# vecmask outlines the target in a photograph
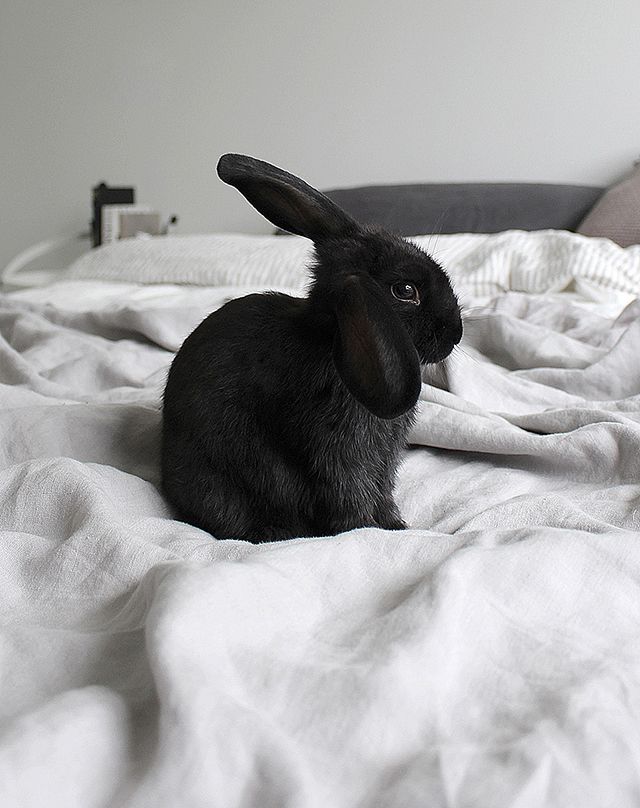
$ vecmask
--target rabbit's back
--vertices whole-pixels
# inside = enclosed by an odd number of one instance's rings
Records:
[[[312,534],[313,496],[300,456],[299,435],[308,396],[308,380],[318,375],[308,370],[331,360],[328,346],[305,336],[303,300],[284,295],[266,294],[234,299],[212,314],[189,336],[172,362],[165,390],[163,408],[162,471],[163,489],[181,517],[221,538],[263,539]]]
[[[313,331],[305,321],[305,301],[282,294],[252,294],[231,301],[205,319],[186,340],[172,363],[164,395],[164,416],[165,422],[192,436],[198,443],[205,441],[211,430],[224,431],[227,437],[234,424],[245,417],[278,419],[280,415],[290,417],[306,402],[306,388],[316,380],[323,367],[331,364],[331,343]]]

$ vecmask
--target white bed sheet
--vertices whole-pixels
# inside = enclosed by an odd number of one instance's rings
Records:
[[[334,537],[259,546],[215,539],[174,519],[158,490],[159,400],[171,353],[206,312],[246,289],[102,284],[86,279],[0,298],[0,673],[1,677],[0,804],[10,806],[261,806],[361,808],[372,806],[637,806],[640,795],[640,306],[598,288],[584,295],[510,292],[489,303],[470,298],[464,345],[445,366],[425,374],[418,419],[400,475],[397,500],[412,529],[401,533],[365,529]]]

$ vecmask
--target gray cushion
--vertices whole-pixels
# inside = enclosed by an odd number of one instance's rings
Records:
[[[510,229],[536,230],[543,229],[574,230],[602,193],[602,188],[548,184],[508,183],[492,184],[477,183],[473,184],[444,184],[381,186],[328,191],[327,195],[362,223],[379,224],[402,235],[416,235],[426,233],[443,233],[473,232],[492,233]]]
[[[492,233],[510,229],[534,230],[545,229],[574,230],[604,191],[601,187],[524,183],[448,183],[437,184],[369,186],[324,191],[329,197],[363,224],[376,224],[404,236],[437,233],[477,232]]]

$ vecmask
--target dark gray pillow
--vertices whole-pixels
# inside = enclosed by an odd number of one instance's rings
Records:
[[[492,233],[510,229],[534,230],[547,229],[574,230],[604,191],[600,188],[548,184],[518,183],[441,184],[378,186],[349,189],[339,189],[326,192],[329,197],[363,223],[381,225],[402,235],[473,232]]]
[[[534,230],[547,229],[575,230],[603,192],[602,188],[587,186],[523,183],[447,183],[433,184],[371,186],[324,191],[325,194],[363,224],[376,224],[404,236],[438,233],[492,233],[510,229]]]

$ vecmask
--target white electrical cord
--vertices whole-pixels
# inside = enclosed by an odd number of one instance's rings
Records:
[[[38,243],[22,251],[7,264],[0,276],[3,285],[9,287],[20,288],[36,286],[51,280],[52,270],[33,271],[26,274],[25,269],[35,260],[81,240],[89,238],[88,234],[83,234],[77,236],[46,240]]]

